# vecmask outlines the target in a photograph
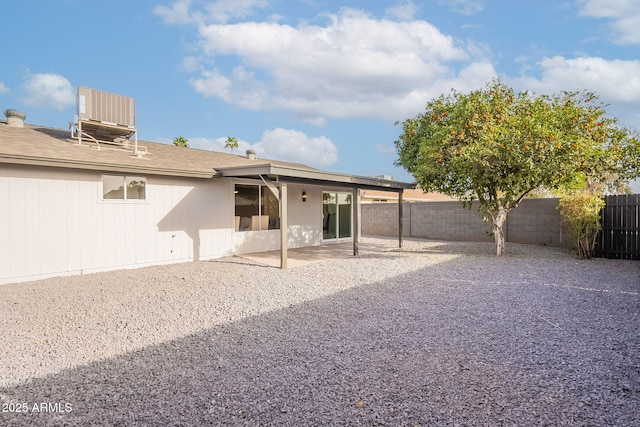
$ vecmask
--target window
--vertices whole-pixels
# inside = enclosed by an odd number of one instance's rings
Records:
[[[280,229],[279,206],[279,202],[267,187],[260,185],[251,185],[237,184],[234,191],[235,195],[235,227],[236,231],[252,231]]]
[[[102,200],[146,200],[146,178],[142,177],[135,177],[111,175],[102,175]]]

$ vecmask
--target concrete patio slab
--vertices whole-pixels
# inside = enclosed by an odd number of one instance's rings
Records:
[[[306,265],[312,263],[353,257],[353,243],[350,241],[346,241],[309,247],[288,249],[288,268],[296,267]],[[258,263],[274,267],[280,267],[280,250],[251,253],[236,256]],[[375,252],[385,252],[390,250],[397,249],[397,240],[389,239],[388,245],[384,245],[359,242],[359,255]]]

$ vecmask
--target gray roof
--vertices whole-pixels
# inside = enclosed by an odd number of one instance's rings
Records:
[[[112,145],[101,144],[101,149],[97,150],[94,144],[83,142],[83,146],[77,146],[77,139],[71,139],[70,131],[26,124],[21,128],[9,127],[5,121],[0,121],[0,163],[22,164],[134,174],[146,174],[184,177],[209,178],[216,176],[241,177],[264,175],[291,181],[301,180],[310,182],[383,189],[397,191],[406,188],[413,188],[411,184],[381,179],[356,176],[323,171],[301,164],[262,159],[250,159],[245,156],[144,141],[138,141],[138,145],[146,147],[148,153],[137,158],[132,151]]]

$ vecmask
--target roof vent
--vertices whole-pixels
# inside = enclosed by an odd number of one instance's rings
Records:
[[[393,176],[387,175],[378,175],[374,177],[377,178],[387,180],[393,181],[394,180]]]
[[[246,151],[246,155],[248,159],[253,160],[257,159],[256,158],[256,152],[252,149],[247,149]]]
[[[7,123],[9,127],[24,128],[24,121],[26,118],[26,114],[20,110],[12,109],[8,109],[4,111],[4,114],[7,118]]]

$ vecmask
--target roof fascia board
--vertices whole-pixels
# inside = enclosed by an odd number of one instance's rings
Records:
[[[234,166],[219,168],[215,168],[216,173],[220,176],[225,177],[244,177],[251,176],[268,175],[272,174],[271,171],[271,164],[260,164],[258,165],[250,165]]]
[[[289,182],[307,182],[314,181],[321,184],[336,185],[353,188],[353,187],[373,189],[385,189],[388,191],[400,191],[405,189],[414,188],[412,184],[401,182],[375,178],[363,177],[324,171],[298,168],[288,166],[269,164],[262,164],[258,165],[249,165],[216,169],[223,177],[234,177],[266,175],[273,175]]]
[[[279,179],[282,182],[295,183],[299,184],[320,185],[332,188],[346,188],[351,189],[355,188],[367,190],[378,190],[397,193],[411,187],[399,186],[392,187],[362,182],[363,181],[357,182],[356,181],[350,182],[341,182],[325,180],[312,180],[303,178],[291,177],[284,177],[280,176]]]

